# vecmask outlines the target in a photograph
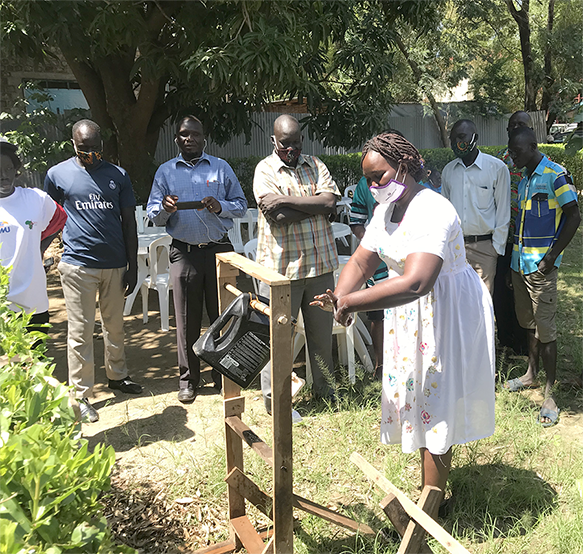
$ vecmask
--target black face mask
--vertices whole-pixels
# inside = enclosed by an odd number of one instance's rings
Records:
[[[274,145],[276,153],[281,160],[287,165],[295,165],[300,156],[302,151],[301,147],[299,148],[295,148],[289,147],[285,148],[281,148],[278,146],[278,142],[274,135],[272,135],[271,140]]]
[[[291,148],[276,148],[276,152],[279,157],[282,161],[288,165],[294,165],[298,160],[301,153],[301,149],[295,149]]]

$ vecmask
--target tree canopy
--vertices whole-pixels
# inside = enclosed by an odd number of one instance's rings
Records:
[[[313,118],[309,129],[330,145],[356,146],[382,126],[391,104],[389,89],[381,85],[393,79],[392,55],[366,18],[366,2],[287,0],[277,2],[254,0],[203,2],[159,1],[96,1],[26,2],[7,0],[0,5],[5,48],[19,54],[39,58],[60,52],[76,77],[90,106],[92,116],[105,130],[106,154],[128,170],[141,197],[149,190],[152,172],[151,162],[161,126],[167,118],[192,111],[204,121],[208,133],[219,142],[251,129],[249,114],[272,100],[295,98],[305,102]],[[395,5],[405,16],[421,9],[417,2],[402,2]]]

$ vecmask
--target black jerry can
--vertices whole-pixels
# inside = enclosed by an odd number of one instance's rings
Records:
[[[238,296],[200,338],[196,342],[193,346],[194,354],[217,370],[223,375],[244,388],[248,387],[270,359],[270,338],[269,317],[253,309],[250,305],[250,294],[245,293]]]

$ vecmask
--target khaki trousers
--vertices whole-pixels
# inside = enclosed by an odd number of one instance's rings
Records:
[[[119,380],[127,377],[128,373],[125,356],[124,343],[123,318],[124,297],[123,278],[127,268],[101,269],[76,266],[61,261],[58,266],[67,310],[68,328],[67,354],[68,358],[69,384],[74,386],[76,399],[91,396],[94,383],[94,356],[93,339],[96,310],[96,296],[99,292],[99,307],[103,333],[104,347],[104,364],[108,379]]]
[[[498,254],[494,248],[490,239],[482,241],[465,244],[466,256],[468,262],[482,279],[492,297],[493,292],[498,258]]]

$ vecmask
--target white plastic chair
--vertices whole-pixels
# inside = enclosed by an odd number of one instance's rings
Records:
[[[348,374],[351,383],[355,384],[355,350],[366,370],[372,373],[375,369],[367,347],[365,343],[366,336],[361,332],[361,328],[365,329],[366,335],[370,338],[365,326],[356,313],[354,313],[354,320],[347,328],[334,321],[333,326],[332,334],[337,337],[338,347],[338,357],[341,364],[348,366]],[[295,359],[304,345],[306,349],[306,380],[309,385],[313,382],[312,377],[311,366],[305,338],[305,329],[303,321],[303,316],[300,310],[295,328],[292,359]]]
[[[257,249],[258,238],[254,238],[246,243],[244,246],[244,253],[246,257],[253,261],[257,260],[256,259]],[[255,294],[258,294],[258,283],[256,279],[252,277]]]
[[[344,191],[343,196],[337,203],[337,213],[339,221],[349,224],[350,216],[350,209],[356,185],[351,185],[346,187]]]
[[[258,216],[258,208],[248,208],[247,214],[248,222],[248,241],[257,238]]]
[[[143,233],[145,226],[145,220],[147,217],[144,208],[140,205],[135,206],[135,214],[137,229],[137,233]]]
[[[355,188],[356,190],[357,185],[350,185],[345,188],[343,195],[343,197],[348,198],[352,201],[354,194]]]
[[[335,240],[340,240],[347,248],[349,245],[348,240],[346,240],[352,236],[351,228],[350,230],[350,226],[339,222],[333,222],[331,223],[333,235]]]
[[[254,213],[249,209],[242,218],[233,218],[233,227],[228,232],[229,239],[233,245],[235,252],[243,255],[244,249],[243,229],[246,225],[247,231],[245,235],[249,237],[254,234],[254,227],[256,223],[256,213],[254,221]]]
[[[155,240],[150,244],[149,251],[149,263],[150,275],[144,279],[141,287],[143,314],[143,322],[148,323],[148,293],[150,288],[154,288],[158,291],[161,326],[162,331],[169,331],[169,292],[171,288],[169,268],[170,264],[169,259],[169,249],[172,237],[169,235]]]
[[[372,344],[372,339],[363,321],[354,313],[354,319],[350,326],[344,327],[334,320],[332,334],[336,335],[338,344],[338,357],[341,365],[347,365],[350,382],[355,384],[355,350],[367,371],[374,372],[374,366],[370,355],[367,346]],[[293,359],[295,359],[304,345],[306,349],[306,380],[308,384],[312,384],[312,375],[305,337],[305,331],[301,309],[295,329],[295,334],[293,344]],[[342,270],[351,256],[339,256],[339,268],[333,273],[336,284]]]
[[[135,214],[138,234],[147,233],[151,230],[157,231],[153,224],[147,215],[146,208],[138,204],[135,208]]]

